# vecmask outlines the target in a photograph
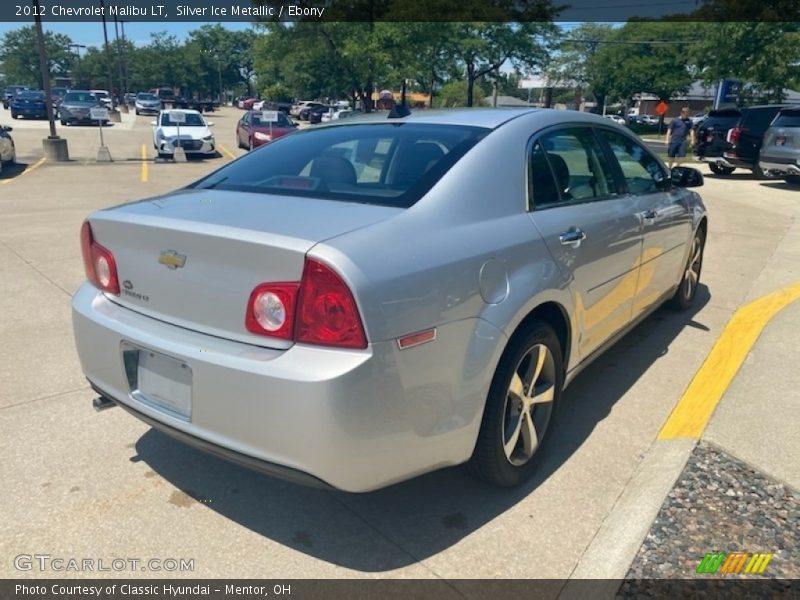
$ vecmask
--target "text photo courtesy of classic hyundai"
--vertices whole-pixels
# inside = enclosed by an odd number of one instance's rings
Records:
[[[82,369],[103,402],[118,404],[151,426],[205,451],[280,478],[353,492],[371,491],[443,467],[466,464],[471,473],[499,487],[520,484],[535,470],[540,447],[563,389],[583,367],[664,302],[683,310],[693,303],[701,272],[708,220],[701,197],[690,188],[703,185],[702,174],[686,166],[669,170],[633,133],[605,118],[584,113],[529,109],[426,110],[389,120],[380,114],[323,125],[282,137],[173,193],[93,212],[84,223],[80,235],[87,280],[73,297],[73,326]]]

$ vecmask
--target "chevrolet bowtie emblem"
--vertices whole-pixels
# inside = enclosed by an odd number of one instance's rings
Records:
[[[175,269],[184,267],[186,260],[186,255],[179,254],[173,250],[167,250],[160,253],[158,261],[159,263],[164,265],[173,270]]]

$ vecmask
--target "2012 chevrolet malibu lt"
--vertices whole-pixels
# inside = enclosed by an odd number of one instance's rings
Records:
[[[83,224],[81,240],[87,280],[73,298],[74,331],[83,371],[97,392],[158,429],[221,457],[285,478],[357,492],[369,491],[442,467],[467,463],[471,472],[501,487],[522,483],[535,468],[537,454],[563,389],[585,365],[664,301],[686,310],[696,296],[708,223],[702,199],[687,187],[702,185],[702,174],[688,167],[669,170],[632,133],[602,117],[567,111],[479,109],[421,113],[390,120],[380,114],[304,131],[274,141],[174,193],[95,212]]]

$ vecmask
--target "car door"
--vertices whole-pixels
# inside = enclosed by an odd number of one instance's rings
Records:
[[[237,142],[240,147],[247,143],[246,140],[248,135],[247,130],[247,120],[250,113],[245,113],[240,120],[237,125]]]
[[[569,287],[574,303],[578,350],[581,358],[587,357],[630,321],[641,252],[641,226],[637,213],[635,199],[619,190],[608,156],[590,126],[568,126],[549,130],[532,140],[529,150],[530,216],[556,262],[570,282]]]
[[[763,137],[769,126],[782,107],[780,106],[765,106],[763,107],[755,107],[748,110],[741,122],[741,129],[738,142],[736,146],[736,155],[739,159],[757,165],[759,153],[763,142]]]
[[[677,284],[685,262],[687,245],[692,240],[692,221],[688,202],[690,193],[685,189],[672,186],[667,169],[655,156],[636,140],[620,132],[600,127],[598,131],[613,156],[621,186],[634,202],[642,227],[643,240],[641,265],[633,308],[633,315],[637,316],[657,303]]]

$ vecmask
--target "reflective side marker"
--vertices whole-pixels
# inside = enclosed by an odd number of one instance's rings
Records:
[[[420,345],[435,340],[437,335],[436,327],[431,329],[411,334],[397,339],[399,349],[403,350],[412,347]]]

